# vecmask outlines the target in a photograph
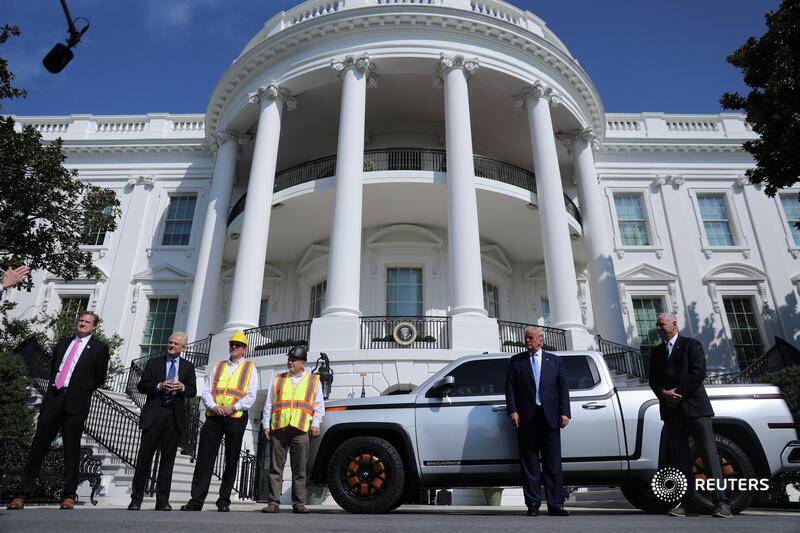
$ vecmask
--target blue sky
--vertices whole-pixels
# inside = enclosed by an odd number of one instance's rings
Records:
[[[17,75],[15,86],[29,90],[25,100],[2,101],[2,113],[25,115],[180,113],[203,113],[216,82],[244,46],[271,16],[300,2],[293,0],[67,0],[72,17],[86,16],[92,25],[75,51],[75,59],[58,75],[47,73],[40,61],[54,44],[66,38],[66,20],[58,0],[2,0],[0,24],[17,24],[23,33],[0,47],[0,55],[9,61],[9,69]],[[537,14],[559,36],[596,84],[607,112],[722,113],[718,100],[724,91],[746,91],[740,72],[726,62],[725,57],[752,35],[759,36],[766,30],[763,13],[777,8],[781,0],[672,0],[665,2],[646,0],[548,0],[515,0],[510,3]]]

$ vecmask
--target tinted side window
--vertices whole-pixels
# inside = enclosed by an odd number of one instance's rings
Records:
[[[562,356],[561,358],[566,367],[568,384],[569,390],[577,390],[593,388],[600,380],[599,373],[593,360],[586,356]]]
[[[500,359],[478,360],[464,363],[448,374],[455,379],[455,388],[451,396],[456,397],[487,395],[498,395],[505,394],[505,385],[509,361],[509,359]]]

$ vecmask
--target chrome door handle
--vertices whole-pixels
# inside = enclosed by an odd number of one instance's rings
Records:
[[[492,409],[493,412],[504,412],[507,410],[506,406],[493,406]]]
[[[606,407],[606,405],[601,403],[595,402],[587,402],[589,403],[582,404],[582,408],[592,410],[601,409]]]

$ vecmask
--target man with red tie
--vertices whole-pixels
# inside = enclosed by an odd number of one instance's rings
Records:
[[[46,454],[59,431],[62,436],[64,455],[64,486],[62,497],[61,509],[73,509],[77,497],[78,473],[80,454],[80,440],[89,410],[92,393],[105,382],[109,360],[109,349],[106,344],[91,337],[98,325],[99,316],[92,312],[84,311],[79,315],[76,334],[73,338],[63,338],[59,340],[54,350],[50,373],[50,383],[44,396],[31,449],[17,497],[8,505],[7,509],[18,510],[24,507],[25,498],[29,496]]]

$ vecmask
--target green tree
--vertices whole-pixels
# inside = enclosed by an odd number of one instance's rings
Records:
[[[35,270],[46,270],[66,280],[78,278],[97,278],[99,271],[93,262],[91,251],[80,248],[88,228],[109,231],[116,229],[116,220],[120,213],[119,202],[114,192],[81,182],[76,171],[65,168],[61,138],[46,145],[39,133],[30,125],[17,132],[12,117],[0,117],[0,246],[0,270],[24,264]],[[8,62],[0,57],[0,109],[4,98],[25,97],[26,91],[11,86],[15,76],[8,69]],[[19,35],[18,27],[5,25],[0,30],[0,45],[10,37]],[[30,277],[23,286],[29,289],[33,285]],[[10,306],[4,305],[0,312],[4,312]]]
[[[720,101],[724,108],[733,110],[744,109],[747,115],[747,120],[759,136],[756,140],[745,141],[744,148],[756,159],[756,167],[745,172],[751,183],[764,185],[766,195],[774,196],[778,189],[793,185],[800,177],[800,82],[800,0],[784,0],[777,11],[766,13],[767,32],[759,38],[751,37],[727,58],[728,62],[743,71],[745,83],[753,89],[745,96],[735,93],[724,93]]]

